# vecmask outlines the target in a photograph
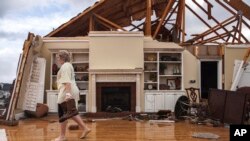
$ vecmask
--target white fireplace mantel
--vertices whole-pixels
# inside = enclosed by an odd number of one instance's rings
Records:
[[[90,81],[89,92],[89,98],[88,100],[92,102],[87,106],[89,107],[88,112],[97,112],[96,97],[96,83],[99,82],[136,82],[136,106],[135,108],[136,112],[141,112],[141,99],[142,87],[143,83],[141,82],[142,80],[143,69],[135,69],[121,70],[115,69],[113,70],[89,70],[90,78],[89,83]]]

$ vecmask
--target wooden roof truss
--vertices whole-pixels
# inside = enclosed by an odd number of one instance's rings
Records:
[[[250,32],[250,26],[248,22],[250,18],[250,7],[241,0],[235,0],[236,2],[225,0],[215,0],[215,2],[226,10],[228,15],[232,14],[232,16],[223,21],[219,21],[212,13],[213,7],[214,7],[210,0],[203,0],[207,6],[205,7],[199,4],[196,0],[192,0],[195,6],[197,6],[199,10],[203,12],[207,15],[207,19],[194,9],[184,0],[111,0],[101,0],[72,19],[47,35],[50,37],[64,37],[87,36],[89,31],[110,31],[114,30],[125,31],[144,31],[145,36],[152,36],[152,38],[161,41],[168,41],[177,42],[190,45],[195,45],[213,43],[221,42],[226,43],[249,43],[249,39],[242,32],[243,24]],[[204,24],[209,28],[202,33],[194,34],[193,38],[186,40],[185,21],[185,14],[187,9]],[[216,25],[212,26],[208,21],[213,21]]]

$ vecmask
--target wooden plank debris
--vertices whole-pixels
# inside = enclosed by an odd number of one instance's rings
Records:
[[[242,79],[242,76],[245,70],[246,71],[248,72],[249,70],[249,64],[247,62],[248,57],[249,59],[250,53],[250,47],[249,47],[246,52],[242,61],[238,61],[238,64],[236,59],[234,73],[232,81],[231,90],[234,91],[236,90],[239,84],[240,83],[242,83],[241,81],[243,81],[243,80],[240,79]],[[248,76],[249,74],[250,76],[250,73],[248,73],[248,75],[243,77],[248,78]],[[243,83],[244,83],[245,83],[245,79],[244,79],[244,82]],[[248,80],[246,81],[247,83],[248,81]],[[241,85],[245,85],[243,84],[241,84]]]
[[[19,93],[20,87],[21,87],[21,83],[23,75],[23,70],[24,70],[28,55],[29,50],[33,40],[34,36],[34,34],[33,33],[29,33],[28,36],[29,37],[25,40],[23,48],[23,54],[21,60],[21,62],[18,67],[18,71],[17,76],[14,87],[13,91],[11,95],[11,99],[9,104],[7,113],[6,118],[7,122],[9,120],[15,120],[14,113],[15,108],[16,106]]]

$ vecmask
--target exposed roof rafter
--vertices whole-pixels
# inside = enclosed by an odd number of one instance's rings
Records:
[[[117,30],[119,29],[125,31],[133,31],[137,29],[144,32],[146,36],[152,36],[152,38],[160,41],[171,42],[180,42],[183,44],[205,44],[211,41],[216,42],[249,43],[249,36],[246,36],[246,27],[250,33],[249,17],[249,13],[246,13],[250,7],[245,4],[242,0],[235,0],[240,3],[237,7],[235,2],[224,0],[213,0],[213,4],[211,0],[203,0],[205,5],[202,5],[196,0],[189,1],[199,8],[192,8],[185,0],[101,0],[74,17],[69,21],[51,32],[46,36],[51,37],[65,37],[84,36],[88,36],[89,31],[104,31]],[[205,25],[209,28],[205,31],[195,35],[197,36],[190,39],[190,33],[186,33],[185,28],[186,23],[185,18],[185,9],[187,9]],[[213,16],[212,9],[217,6],[226,9],[225,15],[229,16],[226,21],[221,21],[217,19],[215,14]],[[207,14],[207,19],[205,18],[203,14]],[[211,22],[215,23],[216,25],[211,24]],[[188,39],[185,41],[187,35]],[[233,17],[231,17],[230,12]]]

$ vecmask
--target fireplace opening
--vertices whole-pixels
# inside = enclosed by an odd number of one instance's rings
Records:
[[[102,95],[101,102],[102,111],[107,111],[109,107],[115,108],[119,108],[123,111],[130,111],[131,109],[130,105],[131,94],[130,87],[102,87],[101,91]]]
[[[117,108],[122,110],[120,111],[126,111],[135,112],[136,90],[136,83],[132,82],[119,82],[115,83],[111,82],[103,82],[101,83],[97,83],[97,93],[96,97],[97,105],[97,112],[104,112],[108,110],[106,109],[113,108]]]

